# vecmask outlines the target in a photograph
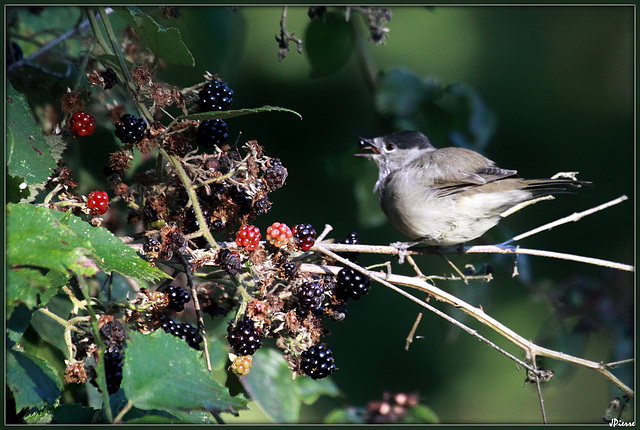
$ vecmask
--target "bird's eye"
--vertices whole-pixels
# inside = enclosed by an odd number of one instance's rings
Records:
[[[392,143],[386,143],[385,145],[385,149],[387,152],[391,152],[395,150],[396,149],[396,145]]]

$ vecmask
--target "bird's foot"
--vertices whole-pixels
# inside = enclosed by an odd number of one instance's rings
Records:
[[[513,241],[512,240],[508,240],[506,241],[498,244],[492,245],[500,249],[512,251],[516,249],[517,247],[517,245],[512,245]]]
[[[390,246],[394,247],[399,250],[398,251],[399,264],[403,264],[406,255],[407,249],[415,245],[420,243],[420,241],[413,241],[411,242],[395,242],[390,244]]]

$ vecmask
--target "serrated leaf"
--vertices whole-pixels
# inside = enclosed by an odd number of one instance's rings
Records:
[[[154,280],[168,277],[165,273],[152,266],[108,230],[91,226],[77,216],[43,207],[25,204],[8,204],[7,209],[7,265],[12,266],[31,266],[49,268],[65,273],[69,269],[79,274],[88,275],[95,273],[95,264],[106,272],[115,271],[123,275],[139,279]]]
[[[308,77],[315,78],[327,76],[339,70],[348,62],[355,48],[355,33],[352,23],[346,21],[344,15],[336,13],[327,13],[325,19],[321,20],[319,19],[310,21],[307,27],[304,40],[305,52],[309,60],[311,67]]]
[[[207,370],[200,352],[189,347],[185,341],[160,330],[158,330],[148,335],[132,332],[126,348],[122,384],[127,399],[140,409],[184,410],[228,411],[246,408],[246,400],[241,397],[232,397],[226,388],[219,384]]]
[[[91,423],[93,419],[99,411],[95,409],[76,403],[67,403],[55,408],[51,411],[52,415],[51,424],[84,424]]]
[[[19,341],[28,327],[31,321],[33,311],[25,306],[18,306],[6,314],[11,316],[8,318],[6,326],[7,328],[7,348],[10,348]]]
[[[7,120],[6,140],[7,174],[16,177],[22,178],[27,185],[42,184],[47,180],[56,166],[56,162],[51,155],[50,149],[45,140],[42,131],[38,126],[24,97],[7,81],[7,97],[5,105]]]
[[[197,121],[195,120],[205,121],[203,120],[226,119],[233,118],[251,114],[267,112],[288,112],[297,116],[302,120],[302,116],[297,112],[293,110],[275,106],[266,105],[258,108],[250,108],[233,110],[219,111],[214,111],[198,113],[177,117],[173,122],[188,120]]]
[[[153,52],[155,56],[169,62],[176,64],[195,66],[195,60],[187,47],[182,40],[180,32],[177,28],[166,28],[157,23],[154,19],[147,15],[137,8],[128,8],[124,7],[115,9],[119,14],[135,31],[139,35],[142,42]]]
[[[50,281],[40,270],[29,268],[14,268],[7,271],[6,275],[7,279],[6,294],[7,306],[13,306],[22,303],[31,309],[38,305],[38,299],[39,295],[51,287]]]
[[[45,361],[33,355],[11,349],[6,351],[6,374],[7,386],[12,392],[14,396],[16,404],[16,412],[20,411],[24,408],[38,408],[54,404],[59,398],[61,394],[61,382],[58,378],[54,370],[51,369]]]

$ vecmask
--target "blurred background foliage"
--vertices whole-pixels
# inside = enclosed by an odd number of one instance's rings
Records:
[[[634,252],[634,11],[632,7],[393,7],[384,45],[371,44],[364,21],[353,13],[349,25],[344,22],[344,8],[329,8],[327,22],[309,20],[307,7],[288,7],[286,29],[303,41],[301,55],[293,44],[283,61],[277,59],[282,7],[181,7],[179,18],[163,18],[161,8],[141,8],[165,26],[177,27],[196,60],[195,67],[161,64],[156,79],[183,88],[202,81],[204,72],[218,73],[235,92],[233,109],[277,105],[299,111],[304,120],[273,112],[228,120],[231,140],[258,140],[268,155],[281,158],[290,173],[285,187],[273,195],[273,210],[255,221],[261,229],[278,220],[291,224],[309,222],[320,232],[326,223],[334,227],[330,237],[339,239],[356,230],[363,244],[386,244],[403,238],[385,220],[371,191],[378,172],[372,163],[356,157],[358,138],[379,136],[406,127],[427,133],[436,146],[464,145],[480,151],[504,168],[517,169],[522,177],[548,177],[560,171],[580,171],[579,178],[592,181],[595,187],[533,206],[512,216],[475,243],[499,243],[511,236],[626,194],[630,200],[582,220],[524,240],[520,246],[584,255],[633,264]],[[379,285],[367,296],[351,307],[346,321],[329,325],[332,333],[326,340],[334,352],[339,370],[332,377],[344,396],[337,399],[325,398],[302,411],[304,422],[319,422],[334,408],[361,405],[381,397],[383,392],[418,392],[443,423],[540,423],[540,406],[535,386],[523,383],[527,374],[503,356],[431,314],[425,313],[409,351],[404,351],[405,339],[421,308]],[[518,258],[519,277],[512,278],[513,258],[485,256],[451,256],[457,266],[492,264],[495,279],[490,283],[456,284],[440,282],[438,286],[461,296],[527,338],[546,346],[597,361],[614,361],[633,357],[634,275],[571,262],[538,258]],[[615,391],[597,373],[544,361],[543,366],[556,369],[556,377],[543,388],[549,423],[599,423]],[[107,184],[100,170],[117,144],[102,100],[95,100],[98,129],[89,146],[80,141],[64,154],[84,192]],[[13,85],[27,96],[46,130],[61,115],[58,100],[79,74],[72,66],[68,79],[53,79],[38,70],[7,74]],[[78,8],[48,7],[35,14],[20,8],[7,15],[9,34],[50,30],[59,34],[82,17]],[[424,256],[417,260],[424,274],[447,274],[452,270],[440,257]],[[522,358],[521,352],[467,319],[463,321]],[[67,66],[52,54],[40,59],[52,70],[64,73]],[[633,364],[616,369],[625,383],[633,385]],[[256,408],[240,415],[239,421],[265,419]],[[39,48],[15,37],[26,57]],[[64,46],[70,53],[84,48],[72,39]],[[363,265],[381,262],[381,257],[361,256]],[[109,104],[126,102],[114,92]],[[394,264],[394,271],[410,273],[408,267]],[[122,210],[120,227],[125,229],[126,212]]]

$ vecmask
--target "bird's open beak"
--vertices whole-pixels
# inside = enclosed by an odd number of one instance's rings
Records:
[[[376,147],[372,139],[360,138],[359,145],[360,149],[364,151],[369,150],[373,152],[371,153],[358,153],[354,155],[364,157],[371,158],[380,153]]]

